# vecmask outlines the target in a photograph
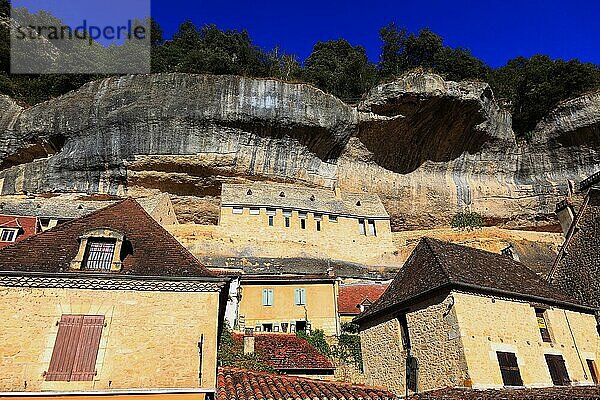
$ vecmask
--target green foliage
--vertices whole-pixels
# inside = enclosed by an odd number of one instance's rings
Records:
[[[553,60],[544,55],[536,55],[528,59],[519,57],[509,61],[505,66],[493,71],[490,75],[490,83],[496,95],[509,109],[513,115],[513,128],[518,134],[523,135],[533,130],[538,122],[562,101],[569,98],[600,87],[600,68],[596,65],[589,63],[582,63],[577,60]]]
[[[243,342],[235,339],[232,331],[228,325],[225,325],[223,329],[219,342],[219,347],[217,353],[218,362],[220,366],[242,368],[255,371],[272,372],[276,371],[268,364],[262,360],[257,354],[245,355],[243,349]]]
[[[339,337],[337,346],[332,346],[332,356],[344,362],[354,364],[357,369],[361,372],[363,372],[363,362],[362,357],[360,336],[356,334],[346,333],[342,333]]]
[[[316,329],[309,334],[304,331],[300,331],[296,332],[297,336],[305,339],[306,340],[321,353],[324,355],[329,356],[331,355],[331,351],[330,347],[325,338],[324,330]]]
[[[477,228],[481,228],[483,225],[483,219],[481,215],[475,212],[460,212],[455,214],[451,222],[451,226],[454,228],[469,230]]]
[[[359,325],[352,322],[343,322],[341,325],[341,329],[343,333],[358,334],[359,332]]]
[[[344,39],[316,43],[312,52],[306,60],[302,74],[303,79],[314,84],[326,92],[331,93],[344,100],[351,102],[359,100],[362,95],[376,83],[376,70],[374,65],[368,61],[365,49],[361,46],[353,46]]]

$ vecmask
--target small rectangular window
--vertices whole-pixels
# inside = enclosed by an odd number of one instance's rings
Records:
[[[523,382],[521,377],[517,359],[515,353],[507,352],[503,352],[497,351],[497,357],[503,381],[505,386],[523,386]]]
[[[376,230],[375,221],[373,220],[368,220],[369,234],[369,235],[374,236],[376,236]]]
[[[259,215],[260,213],[260,208],[250,208],[250,210],[249,214],[252,215]]]
[[[560,355],[545,354],[545,357],[550,374],[554,385],[559,386],[569,386],[571,382],[566,368],[565,362],[562,356]]]
[[[298,214],[299,218],[304,219],[308,218],[307,217],[307,212],[298,212]]]
[[[290,227],[290,217],[285,217],[285,227],[288,228]]]
[[[331,222],[336,223],[338,222],[338,216],[336,215],[329,215],[328,219],[330,223]]]
[[[301,219],[300,221],[301,229],[306,229],[306,219]]]
[[[293,211],[289,210],[284,209],[283,212],[283,216],[286,217],[290,217],[292,216],[292,212]]]
[[[111,269],[115,248],[115,240],[96,238],[89,238],[87,244],[82,265],[83,269],[91,270],[108,271]]]
[[[265,306],[272,306],[273,304],[273,289],[263,289],[262,294],[262,305]]]
[[[319,221],[323,220],[322,219],[322,214],[314,214],[314,220]]]
[[[272,216],[268,216],[268,222],[269,226],[273,226],[274,224],[274,217]]]
[[[542,339],[545,342],[552,342],[547,325],[547,322],[545,316],[545,310],[536,308],[535,310],[538,327],[539,328]]]
[[[321,221],[316,221],[316,229],[317,231],[321,231]]]
[[[359,231],[360,235],[366,235],[365,224],[365,223],[364,219],[359,219],[358,221],[359,227]]]
[[[234,214],[243,214],[243,208],[241,207],[233,207],[232,212]]]
[[[589,369],[592,380],[595,385],[599,385],[598,384],[600,380],[600,373],[597,368],[595,361],[590,359],[587,359],[586,361]]]
[[[267,324],[262,324],[262,328],[263,332],[272,332],[273,330],[273,324],[271,323]]]
[[[305,288],[296,288],[295,291],[295,305],[305,305],[306,303],[306,293]]]
[[[16,238],[16,230],[12,229],[2,229],[0,239],[0,241],[5,242],[14,242]]]
[[[276,209],[271,208],[267,208],[266,210],[266,214],[270,216],[275,216],[276,214]]]

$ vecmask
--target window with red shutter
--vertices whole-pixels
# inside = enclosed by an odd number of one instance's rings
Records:
[[[48,381],[86,381],[93,380],[95,373],[95,366],[102,330],[104,323],[104,316],[68,315],[63,315],[59,324],[59,328],[52,355],[49,368],[45,378]]]

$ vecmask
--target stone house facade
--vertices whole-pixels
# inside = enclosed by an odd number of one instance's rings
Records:
[[[251,328],[258,332],[270,332],[293,333],[301,330],[322,329],[327,336],[334,336],[339,335],[340,331],[337,309],[337,299],[339,287],[338,279],[327,275],[290,275],[242,275],[240,281],[240,290],[238,320],[235,328],[241,331]]]
[[[256,182],[251,184],[223,184],[222,189],[219,225],[232,235],[239,235],[249,239],[301,242],[318,246],[324,250],[338,251],[343,248],[351,252],[371,252],[377,254],[389,251],[392,245],[390,218],[379,198],[376,194],[362,193],[346,193],[339,190],[330,190],[311,188],[302,188],[294,185]]]
[[[509,257],[467,247],[425,238],[417,246],[386,292],[369,308],[355,319],[360,326],[364,365],[368,384],[387,387],[399,394],[449,387],[465,387],[479,389],[519,386],[536,387],[559,385],[590,385],[597,381],[600,355],[600,337],[595,328],[594,308],[582,304],[548,284],[532,271]]]
[[[214,393],[216,387],[217,343],[224,315],[229,279],[210,272],[171,236],[134,200],[127,199],[82,218],[75,219],[8,247],[0,251],[0,315],[3,322],[0,327],[0,392],[46,392],[111,391],[127,389],[157,390],[162,389],[195,391],[196,398],[203,398],[205,393]]]

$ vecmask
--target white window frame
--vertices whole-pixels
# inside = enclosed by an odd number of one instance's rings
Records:
[[[243,207],[233,207],[232,209],[232,213],[235,214],[243,214]]]
[[[1,228],[0,231],[0,241],[3,242],[8,242],[10,243],[15,242],[18,235],[18,229],[12,228]],[[5,238],[5,234],[8,236],[6,240]]]
[[[371,219],[370,218],[367,222],[368,226],[368,231],[370,236],[377,236],[377,232],[375,220]]]
[[[252,207],[249,210],[249,214],[252,215],[260,215],[260,208]]]
[[[262,305],[265,306],[273,306],[274,298],[273,288],[264,288],[262,291]]]
[[[366,231],[365,220],[361,218],[362,219],[358,219],[359,228],[359,232],[361,236],[365,236],[367,235]]]
[[[276,209],[271,208],[267,208],[266,210],[266,214],[270,216],[275,216],[276,214]]]

